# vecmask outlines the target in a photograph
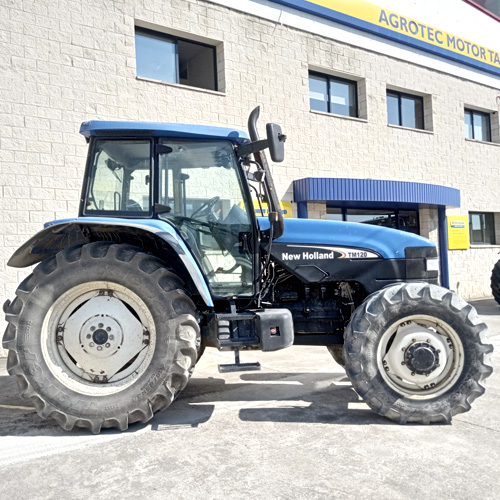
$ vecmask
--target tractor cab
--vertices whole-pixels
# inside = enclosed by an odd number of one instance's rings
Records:
[[[172,124],[117,122],[100,122],[85,122],[80,130],[90,141],[88,162],[80,209],[80,217],[112,217],[149,220],[160,219],[173,226],[193,255],[207,280],[212,295],[216,297],[253,296],[259,259],[254,255],[260,239],[255,221],[247,176],[254,178],[242,166],[242,159],[255,151],[256,147],[244,133],[228,129]],[[266,139],[260,146],[267,147]]]

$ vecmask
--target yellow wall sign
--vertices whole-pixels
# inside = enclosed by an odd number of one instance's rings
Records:
[[[363,0],[271,0],[276,3],[283,4],[343,24],[387,38],[395,40],[400,43],[408,45],[491,72],[495,74],[500,74],[500,53],[451,33]]]
[[[253,204],[256,217],[267,217],[269,213],[269,209],[267,203],[258,201],[253,199]],[[281,211],[284,218],[293,218],[293,212],[291,203],[287,202],[280,202]],[[240,207],[245,209],[244,203],[240,201]]]
[[[448,240],[448,246],[449,250],[462,250],[469,249],[470,245],[469,234],[468,216],[447,216]]]
[[[253,203],[256,216],[268,216],[269,212],[267,203],[256,201],[258,200],[253,200]],[[292,207],[291,203],[287,202],[280,202],[281,211],[284,218],[293,218],[293,214]]]

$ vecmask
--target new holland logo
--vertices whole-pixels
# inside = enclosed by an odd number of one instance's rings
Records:
[[[310,252],[305,251],[301,253],[285,253],[287,252],[282,253],[282,260],[287,260],[291,261],[296,260],[327,260],[336,259],[335,252],[323,253],[318,251]]]
[[[380,258],[378,254],[366,250],[351,248],[333,247],[315,247],[320,249],[308,248],[301,245],[289,245],[286,250],[297,249],[301,250],[282,252],[281,257],[282,261],[301,261],[324,260],[347,259],[372,259]]]

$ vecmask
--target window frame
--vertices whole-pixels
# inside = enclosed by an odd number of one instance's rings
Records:
[[[85,181],[82,186],[79,214],[80,217],[84,216],[91,217],[111,217],[116,216],[125,219],[130,218],[151,219],[154,215],[153,211],[154,199],[155,194],[153,189],[155,174],[154,139],[147,136],[133,136],[121,138],[111,135],[104,134],[90,138],[89,152],[86,164],[85,177]],[[93,184],[97,167],[97,159],[96,154],[100,142],[117,142],[124,141],[137,142],[142,141],[149,142],[150,153],[149,157],[150,161],[149,170],[150,179],[149,184],[149,205],[147,210],[136,211],[132,210],[119,210],[89,209],[88,205],[93,189]]]
[[[308,84],[310,81],[310,77],[317,77],[326,79],[327,87],[327,111],[325,112],[312,109],[310,103],[311,99],[309,98],[310,111],[327,113],[336,116],[342,116],[352,118],[359,118],[358,89],[358,81],[345,78],[316,71],[309,70],[308,75]],[[347,114],[347,115],[331,112],[331,81],[338,83],[347,84],[354,87],[354,101],[353,106],[355,115]],[[349,104],[348,109],[350,110],[352,106]]]
[[[362,206],[358,207],[354,206],[345,207],[333,206],[326,206],[327,215],[329,209],[334,209],[339,210],[342,217],[342,222],[354,222],[352,221],[347,221],[348,211],[351,210],[364,210],[368,212],[371,211],[382,211],[393,212],[396,222],[397,227],[393,229],[419,235],[421,230],[419,209],[412,207],[408,208],[404,207],[393,208],[379,207],[370,207]],[[400,227],[399,221],[400,221],[400,211],[414,211],[416,215],[417,233],[410,231],[406,231]],[[362,224],[368,224],[367,222]]]
[[[392,126],[403,127],[408,129],[421,130],[425,130],[424,102],[424,97],[420,95],[412,94],[388,88],[386,90],[386,99],[387,115],[388,125]],[[421,111],[421,126],[410,127],[402,124],[403,123],[402,106],[402,98],[407,98],[411,99],[420,103]],[[398,124],[390,123],[389,120],[388,99],[389,95],[398,99]],[[416,117],[415,118],[415,122],[417,122]]]
[[[170,84],[181,85],[185,87],[189,87],[218,92],[219,90],[217,55],[216,46],[206,43],[154,30],[135,25],[134,34],[134,45],[135,43],[135,36],[139,34],[140,35],[175,43],[176,45],[176,66],[177,64],[176,71],[178,81],[174,82],[171,82],[163,80],[156,80],[163,83]],[[179,49],[178,42],[180,41],[203,47],[212,49],[213,61],[214,88],[210,89],[205,87],[200,87],[183,83],[180,82],[181,69],[180,64]],[[137,74],[137,63],[136,65],[136,75],[137,77],[151,80],[153,78],[142,76]],[[137,62],[137,53],[135,56]]]
[[[468,114],[470,114],[471,119],[472,137],[465,137],[465,139],[473,141],[484,142],[492,142],[492,133],[491,114],[487,112],[477,110],[470,108],[464,107],[464,126],[465,124],[465,119]],[[481,116],[488,117],[488,139],[476,139],[474,136],[474,114]]]
[[[497,245],[496,241],[495,220],[495,212],[484,212],[470,211],[469,214],[469,237],[471,246],[478,245]],[[473,241],[472,224],[471,217],[474,215],[480,215],[481,231],[481,242]],[[487,230],[487,215],[493,225],[488,232]],[[486,241],[486,236],[489,231],[492,236],[492,242]]]

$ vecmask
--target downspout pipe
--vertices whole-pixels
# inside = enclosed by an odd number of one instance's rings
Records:
[[[441,286],[449,289],[450,287],[449,269],[448,248],[448,237],[446,215],[446,206],[438,206],[438,222],[439,244],[440,270]]]

